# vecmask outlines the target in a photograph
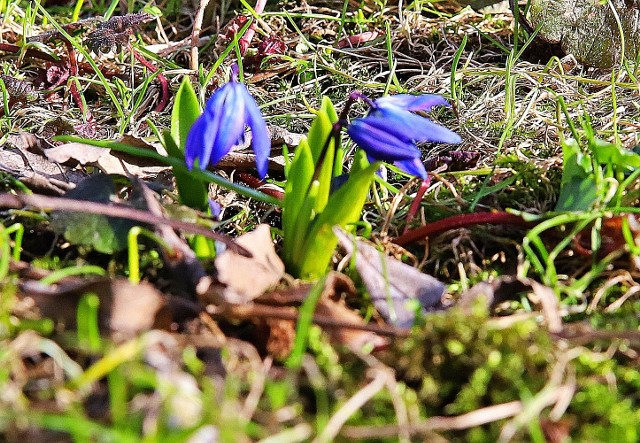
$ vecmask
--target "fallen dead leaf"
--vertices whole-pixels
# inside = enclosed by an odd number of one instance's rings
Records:
[[[105,148],[97,147],[79,142],[71,142],[44,150],[45,154],[49,160],[62,164],[77,165],[97,165],[105,174],[131,175],[141,178],[154,176],[171,168],[154,160],[130,155]],[[132,136],[124,136],[116,142],[157,152],[163,153],[162,149],[158,148]]]
[[[114,279],[102,278],[88,279],[68,278],[55,285],[44,285],[37,281],[32,280],[24,282],[20,285],[20,294],[22,298],[28,297],[33,300],[41,315],[67,327],[75,328],[78,303],[84,294],[93,293],[98,296],[100,303],[98,317],[100,327],[113,333],[126,337],[155,328],[168,328],[171,321],[171,316],[166,306],[165,300],[161,293],[150,284],[142,283],[135,285],[124,279]]]
[[[77,142],[67,143],[44,150],[46,157],[50,160],[61,164],[65,164],[69,162],[83,165],[96,163],[103,155],[109,154],[109,149],[97,147]]]
[[[342,247],[350,254],[355,254],[355,266],[370,294],[376,308],[383,318],[397,327],[407,328],[412,326],[415,316],[415,310],[407,305],[413,300],[419,302],[420,309],[424,310],[438,306],[445,291],[444,284],[432,277],[379,251],[368,243],[354,238],[337,227],[334,231]]]
[[[0,170],[9,174],[22,181],[32,189],[48,194],[59,195],[87,176],[84,172],[63,165],[57,164],[47,159],[38,152],[51,145],[43,139],[34,135],[24,132],[16,134],[10,134],[0,152]]]
[[[252,258],[244,257],[231,250],[226,250],[217,257],[214,264],[216,273],[214,277],[206,277],[201,280],[196,289],[200,301],[205,304],[211,303],[216,304],[222,303],[241,304],[253,300],[278,283],[284,274],[284,264],[276,253],[268,225],[262,224],[253,231],[237,238],[236,243],[245,248],[252,254]]]

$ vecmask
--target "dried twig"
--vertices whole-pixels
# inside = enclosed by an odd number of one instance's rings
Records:
[[[33,195],[2,193],[0,197],[0,207],[18,209],[28,206],[47,211],[55,210],[96,214],[119,218],[123,218],[153,225],[168,225],[175,229],[201,235],[222,242],[237,253],[250,258],[252,254],[244,248],[234,242],[231,238],[202,226],[182,221],[169,219],[157,216],[145,211],[136,209],[121,205],[109,204],[40,195]]]
[[[195,72],[198,72],[199,66],[199,55],[198,50],[200,33],[202,29],[202,24],[204,17],[205,10],[209,3],[209,0],[200,0],[199,6],[195,16],[194,21],[192,28],[191,36],[190,69]]]
[[[312,441],[315,443],[323,443],[333,441],[340,431],[346,421],[365,404],[385,387],[386,381],[391,375],[388,371],[381,369],[373,369],[375,375],[373,380],[354,395],[333,415],[318,437]]]
[[[435,431],[458,430],[462,430],[472,428],[515,416],[524,410],[524,404],[520,401],[513,401],[479,409],[462,415],[450,417],[432,417],[424,421],[408,425],[407,431],[413,436],[430,434]],[[397,425],[390,425],[386,426],[352,426],[344,427],[339,434],[350,439],[359,439],[393,437],[398,435],[400,431]]]

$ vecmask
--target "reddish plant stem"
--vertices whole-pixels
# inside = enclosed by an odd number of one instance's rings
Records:
[[[404,229],[403,234],[408,233],[410,223],[415,217],[420,206],[421,201],[429,186],[430,182],[428,177],[423,180],[414,199],[411,204],[408,213],[407,212],[405,231]]]
[[[61,61],[46,53],[39,50],[29,48],[25,52],[26,57],[34,58],[54,63],[60,64]],[[6,43],[0,43],[0,51],[11,53],[18,53],[21,51],[21,47],[17,45]]]
[[[237,179],[241,181],[253,189],[259,190],[265,194],[269,195],[275,198],[282,200],[284,199],[284,192],[272,188],[264,187],[268,184],[266,182],[257,178],[250,174],[246,173],[237,173],[236,175]]]
[[[504,225],[531,226],[536,223],[525,221],[522,217],[505,212],[482,212],[480,213],[460,214],[442,219],[425,225],[421,227],[407,232],[393,240],[394,243],[403,246],[426,237],[432,236],[454,229],[465,227],[469,227],[481,224]]]
[[[77,59],[73,45],[65,38],[61,39],[64,43],[67,50],[69,63],[70,75],[72,79],[70,83],[69,91],[77,105],[85,117],[86,121],[89,123],[94,121],[92,113],[85,105],[80,92],[77,87],[76,78],[79,72]]]
[[[255,19],[243,36],[238,42],[240,50],[241,55],[244,55],[246,51],[249,47],[254,36],[257,23]],[[263,13],[266,5],[266,0],[257,0],[254,10],[257,14]]]
[[[157,78],[161,86],[161,98],[160,100],[154,109],[155,112],[162,112],[168,104],[169,98],[169,86],[168,82],[166,78],[162,73],[158,73]],[[131,48],[134,56],[139,62],[153,73],[157,72],[158,68],[145,59],[140,53],[133,48]]]

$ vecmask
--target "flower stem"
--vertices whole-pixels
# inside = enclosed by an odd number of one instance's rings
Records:
[[[513,225],[529,227],[536,223],[526,221],[522,217],[506,212],[481,212],[477,213],[461,214],[445,218],[425,225],[419,228],[411,230],[394,239],[393,242],[399,245],[403,246],[424,238],[432,236],[454,229],[473,226],[481,224],[504,225]]]
[[[166,78],[162,73],[158,73],[157,78],[161,86],[161,98],[160,100],[154,109],[155,112],[162,112],[166,107],[169,100],[169,87],[168,82]],[[153,73],[157,72],[158,68],[156,67],[143,57],[135,48],[131,47],[132,52],[134,56],[139,62]]]
[[[423,180],[417,192],[415,197],[410,206],[409,210],[407,214],[405,230],[404,230],[403,234],[406,234],[409,230],[409,226],[411,222],[415,217],[420,206],[421,201],[429,186],[430,182],[428,175],[427,178]]]

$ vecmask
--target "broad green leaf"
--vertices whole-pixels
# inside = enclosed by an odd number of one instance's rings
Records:
[[[563,170],[560,193],[555,209],[557,211],[585,211],[590,209],[597,197],[596,182],[589,159],[581,153],[578,143],[573,140],[568,140],[562,143],[563,153]]]
[[[365,151],[359,148],[355,153],[353,162],[351,166],[351,174],[357,173],[365,169],[370,166],[370,164],[367,158]]]
[[[165,129],[163,132],[163,136],[164,146],[169,156],[170,157],[178,159],[184,162],[184,153],[178,146],[173,136],[169,130]]]
[[[315,215],[314,208],[320,186],[319,182],[316,180],[311,184],[305,200],[302,204],[297,217],[294,221],[294,226],[287,234],[285,243],[284,258],[285,264],[293,275],[299,275],[300,267],[306,256],[305,243],[307,242],[311,223]]]
[[[337,244],[337,238],[331,229],[336,225],[344,227],[359,220],[372,179],[380,165],[376,162],[363,170],[351,175],[348,181],[337,191],[331,195],[324,212],[317,217],[302,249],[304,253],[299,274],[303,278],[314,278],[325,273]]]
[[[310,149],[306,139],[303,138],[296,149],[295,155],[288,172],[284,198],[282,219],[286,243],[290,232],[292,232],[296,223],[300,222],[298,219],[298,214],[307,196],[314,172],[314,166]],[[305,223],[309,223],[308,219]]]
[[[190,128],[199,116],[201,112],[197,96],[194,91],[188,76],[185,76],[177,93],[175,99],[174,106],[171,117],[171,134],[181,152],[184,153],[187,138]]]
[[[321,110],[324,111],[332,122],[337,122],[339,117],[330,99],[326,96],[324,96],[323,101],[321,105]]]
[[[140,223],[129,220],[88,213],[57,211],[51,214],[51,226],[54,231],[64,235],[65,239],[72,244],[89,246],[101,253],[112,254],[126,248],[129,229]],[[65,197],[86,201],[109,204],[115,196],[115,187],[111,176],[103,174],[96,174],[83,180],[72,190],[66,193]]]
[[[640,155],[632,151],[622,148],[614,143],[610,143],[600,139],[596,139],[592,147],[597,163],[605,165],[610,165],[617,169],[625,169],[632,170],[640,167]]]
[[[192,208],[204,211],[208,211],[208,185],[203,181],[194,177],[188,172],[174,167],[173,172],[176,180],[176,184],[180,198],[181,203]],[[182,152],[177,146],[173,136],[166,130],[164,134],[165,147],[170,156],[176,158],[184,158]]]
[[[316,170],[320,168],[316,177],[320,183],[320,187],[315,208],[317,212],[322,212],[329,198],[331,185],[331,180],[334,176],[334,163],[336,156],[336,149],[335,140],[331,137],[334,123],[336,123],[338,119],[337,115],[330,100],[325,96],[321,107],[312,123],[308,136],[308,140]]]

